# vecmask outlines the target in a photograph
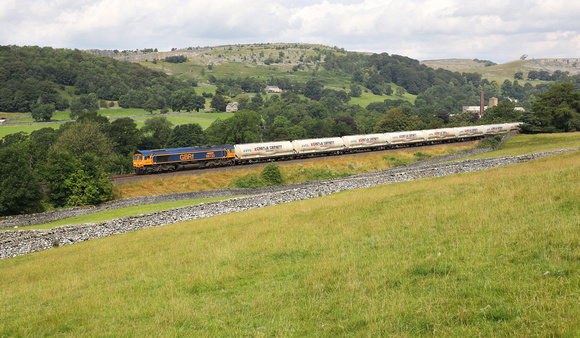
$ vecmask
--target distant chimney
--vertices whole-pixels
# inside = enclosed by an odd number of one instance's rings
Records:
[[[484,112],[484,91],[481,91],[480,104],[480,116],[483,116]]]

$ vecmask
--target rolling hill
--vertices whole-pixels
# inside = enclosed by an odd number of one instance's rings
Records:
[[[482,78],[495,79],[514,79],[514,74],[519,71],[524,72],[524,78],[527,78],[527,74],[532,70],[539,71],[543,70],[552,73],[558,70],[562,72],[568,72],[572,75],[580,73],[580,58],[553,58],[539,59],[517,60],[502,64],[486,67],[484,62],[479,62],[475,60],[467,59],[458,59],[452,58],[450,59],[428,60],[420,62],[423,64],[436,69],[440,68],[451,71],[464,72],[474,72],[482,74]]]

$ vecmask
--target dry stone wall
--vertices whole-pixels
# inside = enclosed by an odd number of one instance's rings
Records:
[[[349,190],[418,179],[451,175],[457,173],[478,171],[523,162],[580,148],[564,150],[554,151],[511,157],[502,157],[487,159],[468,160],[438,164],[425,164],[413,167],[402,167],[349,177],[312,182],[303,184],[271,188],[270,190],[263,190],[260,194],[178,208],[135,216],[121,218],[94,224],[69,225],[47,230],[20,230],[0,232],[0,259],[8,258],[61,246],[152,227],[156,227],[186,221],[229,213],[237,212],[328,195],[345,190]]]

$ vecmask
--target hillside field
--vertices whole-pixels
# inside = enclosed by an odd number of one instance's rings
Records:
[[[0,336],[80,335],[193,336],[391,336],[396,335],[509,336],[577,336],[580,332],[580,269],[580,198],[580,151],[485,171],[347,191],[319,198],[133,232],[0,261]]]
[[[495,80],[501,83],[504,79],[514,80],[514,74],[519,71],[524,72],[524,79],[527,79],[527,74],[532,70],[540,71],[544,70],[551,73],[557,70],[564,72],[568,72],[572,75],[580,73],[580,58],[561,58],[557,59],[534,59],[518,60],[486,67],[484,62],[479,62],[469,59],[455,59],[425,60],[420,63],[436,69],[440,68],[451,71],[464,72],[473,72],[482,74],[482,77],[490,80]],[[521,84],[527,82],[534,84],[547,82],[543,81],[529,81],[519,81]]]
[[[105,116],[111,120],[124,117],[131,117],[137,124],[138,128],[143,127],[146,120],[153,117],[162,116],[166,117],[169,121],[175,125],[197,123],[204,129],[210,126],[217,119],[226,119],[232,117],[235,113],[198,112],[180,113],[176,113],[170,110],[170,114],[160,114],[159,111],[154,111],[154,114],[150,114],[142,109],[130,108],[132,109],[102,109],[98,111],[100,115]],[[11,118],[22,116],[23,118],[8,120],[0,125],[0,139],[7,135],[22,132],[29,133],[47,127],[58,129],[62,123],[70,121],[69,111],[63,111],[61,112],[55,112],[50,122],[37,122],[28,114],[6,113],[1,113],[0,117]],[[29,125],[22,125],[25,123]]]

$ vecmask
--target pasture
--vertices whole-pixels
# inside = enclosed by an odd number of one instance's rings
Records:
[[[152,115],[142,109],[137,109],[131,108],[129,109],[102,109],[98,111],[99,114],[108,118],[111,120],[124,117],[129,117],[135,120],[139,129],[144,125],[144,121],[152,117],[159,116],[163,116],[167,117],[169,121],[175,125],[182,124],[198,123],[204,128],[209,127],[213,121],[219,118],[223,120],[233,116],[233,113],[198,112],[182,113],[175,113],[171,111],[168,115],[161,114],[157,111]],[[0,139],[7,135],[21,132],[25,132],[29,134],[33,131],[48,127],[55,129],[59,128],[60,124],[70,121],[69,112],[55,112],[50,122],[53,123],[41,122],[37,122],[30,116],[7,121],[0,125]],[[2,113],[0,116],[8,118],[26,115],[24,114]],[[22,123],[31,123],[28,125],[19,125]]]
[[[0,334],[5,336],[76,335],[315,336],[353,335],[358,336],[426,335],[483,336],[576,336],[580,330],[578,299],[579,291],[580,203],[580,152],[575,152],[485,171],[342,192],[330,196],[129,233],[0,261],[1,298]]]

